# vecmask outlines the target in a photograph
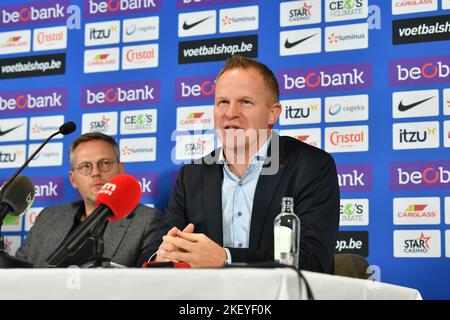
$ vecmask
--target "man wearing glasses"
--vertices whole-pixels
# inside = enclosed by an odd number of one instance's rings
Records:
[[[84,222],[95,209],[95,201],[98,192],[105,183],[115,176],[124,172],[124,164],[119,161],[120,151],[114,139],[101,133],[85,133],[72,142],[69,154],[71,169],[69,173],[69,179],[73,187],[78,190],[83,200],[63,205],[47,207],[39,215],[34,225],[29,232],[22,247],[17,251],[16,256],[29,262],[38,268],[47,267],[47,259],[76,227]],[[158,226],[161,216],[157,210],[140,204],[125,218],[116,222],[109,222],[104,234],[104,257],[109,258],[113,262],[127,267],[135,266],[138,255]],[[82,265],[92,260],[93,245],[88,243],[76,255],[70,264]]]

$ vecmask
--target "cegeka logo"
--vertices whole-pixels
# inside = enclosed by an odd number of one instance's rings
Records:
[[[148,17],[132,19],[127,19],[123,21],[123,25],[122,38],[124,43],[142,41],[146,41],[157,40],[159,37],[159,16],[155,16],[153,17]]]

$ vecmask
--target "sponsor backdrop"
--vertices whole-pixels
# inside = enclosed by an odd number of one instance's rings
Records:
[[[16,223],[3,226],[9,252],[14,253],[43,207],[80,199],[66,177],[70,168],[67,153],[71,140],[78,134],[90,131],[100,131],[114,136],[118,141],[127,170],[139,179],[143,190],[142,202],[163,209],[167,202],[179,165],[209,152],[218,145],[213,132],[214,78],[228,55],[236,53],[259,59],[271,66],[279,79],[283,109],[277,129],[284,135],[288,135],[332,153],[337,162],[341,192],[341,231],[335,251],[364,255],[375,268],[374,277],[386,282],[418,288],[425,298],[450,298],[450,287],[441,280],[447,279],[450,254],[450,162],[448,152],[450,145],[450,0],[409,1],[341,0],[262,1],[248,0],[73,0],[32,1],[2,0],[0,7],[0,179],[4,181],[16,170],[41,142],[65,121],[76,121],[78,128],[75,135],[55,138],[24,171],[36,184],[36,201],[28,213]]]

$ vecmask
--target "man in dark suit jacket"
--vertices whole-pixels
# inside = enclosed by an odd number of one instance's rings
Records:
[[[20,258],[40,268],[48,266],[47,259],[59,246],[75,228],[81,224],[92,214],[96,207],[95,200],[98,192],[105,183],[115,176],[124,172],[124,167],[119,158],[120,154],[118,146],[113,138],[98,132],[83,134],[72,143],[69,155],[71,164],[69,178],[72,186],[78,190],[83,200],[63,205],[47,207],[39,215],[35,223],[29,232],[23,245],[16,253],[16,257]],[[126,218],[116,222],[109,222],[103,235],[104,245],[104,257],[119,265],[131,267],[135,265],[139,254],[147,243],[159,224],[161,215],[157,210],[143,205],[138,205]],[[93,243],[87,240],[83,247],[62,266],[77,265],[82,265],[93,260]]]
[[[255,262],[274,261],[274,219],[281,211],[281,197],[294,197],[294,210],[301,220],[301,232],[299,266],[303,269],[328,273],[333,273],[333,256],[338,231],[340,198],[335,164],[330,154],[289,137],[280,137],[271,131],[281,111],[278,84],[272,72],[264,64],[239,56],[232,56],[216,79],[216,87],[214,111],[216,127],[223,147],[195,163],[182,167],[160,228],[140,257],[139,264],[151,258],[160,261],[182,261],[190,263],[194,267],[219,267],[228,262]]]

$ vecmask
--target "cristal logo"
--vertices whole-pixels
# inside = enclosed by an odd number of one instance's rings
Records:
[[[312,14],[311,12],[312,6],[305,1],[301,7],[297,9],[294,9],[289,11],[289,21],[293,22],[295,21],[299,21],[308,20],[311,18]]]
[[[69,1],[65,0],[60,0],[55,4],[56,1],[49,1],[22,6],[22,7],[15,5],[1,8],[1,24],[5,25],[12,24],[19,24],[24,25],[39,22],[62,21],[66,16],[66,8],[69,4]]]
[[[137,62],[150,59],[154,59],[155,57],[155,51],[154,49],[148,50],[134,50],[132,49],[126,52],[126,58],[128,62]]]
[[[214,97],[215,87],[215,76],[205,76],[207,77],[195,78],[191,78],[177,79],[175,84],[176,92],[176,100],[179,101],[205,100],[209,100]]]
[[[140,82],[135,82],[106,85],[101,85],[90,87],[84,87],[82,90],[82,106],[86,107],[101,106],[108,106],[119,105],[125,103],[132,105],[144,103],[155,103],[159,102],[160,81],[142,81]]]
[[[336,146],[339,145],[350,145],[362,143],[365,141],[365,136],[364,131],[362,131],[354,133],[347,133],[349,134],[342,133],[338,131],[333,131],[330,136],[330,143]]]
[[[431,236],[427,237],[425,236],[423,232],[422,232],[419,238],[415,239],[408,240],[404,240],[404,252],[407,253],[426,253],[430,250],[430,246],[428,242],[431,238]]]
[[[140,12],[153,11],[160,8],[160,4],[158,0],[107,0],[89,0],[88,2],[87,15],[112,14],[119,14]]]
[[[40,44],[47,44],[58,41],[62,41],[64,38],[64,32],[62,31],[60,32],[51,33],[47,34],[46,32],[39,32],[37,36],[37,42]]]

